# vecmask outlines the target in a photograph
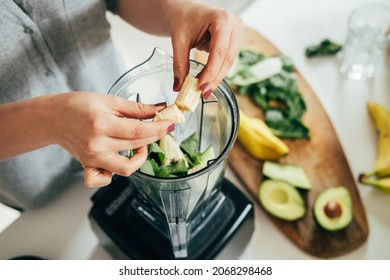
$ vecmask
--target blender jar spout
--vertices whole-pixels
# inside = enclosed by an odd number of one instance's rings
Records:
[[[168,185],[165,186],[160,189],[160,195],[163,207],[164,207],[166,217],[168,222],[170,238],[174,256],[176,258],[187,258],[188,254],[187,225],[187,216],[189,201],[191,190],[190,186],[181,184],[176,186]]]

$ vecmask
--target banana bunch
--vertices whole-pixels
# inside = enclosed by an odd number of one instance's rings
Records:
[[[366,185],[370,185],[378,188],[385,191],[390,191],[390,112],[387,108],[382,105],[375,102],[368,102],[367,107],[370,115],[373,121],[378,133],[378,140],[377,157],[373,169],[367,172],[363,173],[359,175],[359,182]]]
[[[184,111],[194,112],[199,103],[201,96],[201,92],[198,88],[198,79],[191,76],[192,75],[187,75],[179,93],[175,101],[175,103],[167,107],[159,112],[157,112],[153,120],[162,120],[167,119],[172,121],[176,123],[180,123],[185,121]]]
[[[266,125],[264,121],[259,118],[251,117],[248,116],[241,111],[240,112],[240,122],[237,139],[244,147],[250,154],[256,158],[263,160],[276,160],[283,156],[288,155],[289,149],[285,143],[272,133],[271,129]]]

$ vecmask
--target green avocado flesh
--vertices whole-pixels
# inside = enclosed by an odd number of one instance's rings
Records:
[[[211,146],[209,146],[202,154],[201,161],[200,159],[200,164],[206,166],[208,165],[208,161],[213,160],[216,158],[213,147]]]
[[[297,165],[289,164],[282,164],[269,161],[265,161],[263,167],[263,174],[271,179],[284,181],[292,185],[304,189],[309,190],[311,189],[311,185],[302,167]]]
[[[344,187],[341,186],[337,187],[331,187],[326,189],[319,194],[314,203],[314,215],[319,225],[323,228],[330,231],[334,231],[342,229],[348,226],[351,222],[353,218],[353,213],[352,200],[349,191]],[[338,209],[337,213],[334,217],[330,217],[326,210],[327,205],[335,205],[336,202],[338,205]]]
[[[259,186],[259,199],[261,204],[265,210],[274,216],[281,219],[289,221],[293,221],[298,219],[304,216],[306,212],[305,204],[298,190],[291,185],[285,182],[277,180],[266,180]]]

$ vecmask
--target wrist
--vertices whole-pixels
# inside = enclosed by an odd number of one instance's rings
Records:
[[[165,15],[165,20],[169,30],[171,29],[172,21],[173,19],[177,18],[178,14],[179,11],[183,9],[184,6],[190,4],[187,2],[194,2],[191,0],[164,0],[162,1],[161,2],[161,10],[164,15]]]
[[[32,119],[33,121],[32,127],[34,127],[35,132],[38,139],[40,143],[44,146],[50,145],[56,143],[54,136],[54,129],[56,121],[56,111],[58,114],[58,109],[56,109],[57,106],[55,105],[57,97],[57,94],[51,94],[31,99],[33,106],[29,106],[30,114],[34,116]]]
[[[50,98],[49,96],[41,96],[43,97],[38,97],[5,104],[0,106],[0,119],[7,120],[0,123],[0,129],[3,133],[0,136],[0,147],[7,147],[7,149],[0,149],[0,159],[5,159],[37,149],[54,143],[51,133],[52,122],[51,118],[52,112],[51,114],[46,105]]]

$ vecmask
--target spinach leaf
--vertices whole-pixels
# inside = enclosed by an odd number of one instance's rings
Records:
[[[252,65],[264,59],[265,57],[264,55],[247,50],[244,50],[239,52],[239,60],[240,64],[251,65]]]
[[[180,145],[181,150],[188,155],[191,155],[199,152],[199,136],[198,132],[196,132],[194,133],[182,141]]]
[[[150,159],[149,161],[153,169],[154,175],[155,176],[164,178],[173,177],[177,177],[173,175],[169,172],[169,171],[167,167],[162,165],[158,163],[153,159]],[[149,175],[151,175],[150,173]]]
[[[342,45],[339,44],[334,42],[329,39],[324,39],[318,44],[310,46],[305,49],[305,54],[308,58],[322,56],[329,56],[337,54],[342,48]]]
[[[185,160],[182,159],[177,162],[171,164],[166,167],[169,174],[178,175],[184,175],[187,173],[188,169],[186,166]]]
[[[202,159],[202,154],[201,152],[197,152],[192,154],[186,154],[185,152],[185,156],[189,165],[190,169],[191,168],[196,165],[200,164],[200,163]]]
[[[163,150],[160,147],[157,142],[155,142],[148,145],[148,158],[150,159],[154,159],[156,163],[160,164],[160,166],[165,158],[165,154]]]
[[[283,70],[287,71],[288,72],[293,72],[294,70],[295,69],[291,59],[289,57],[281,55],[282,56],[279,56],[282,61],[283,65]]]
[[[301,121],[303,115],[307,110],[305,101],[298,89],[297,79],[292,61],[287,56],[277,56],[281,59],[283,66],[280,73],[258,83],[252,83],[244,86],[234,85],[235,77],[229,77],[228,81],[238,94],[251,97],[255,104],[261,108],[265,116],[265,121],[272,129],[274,134],[282,138],[309,138],[309,130]],[[248,70],[251,65],[268,57],[248,50],[239,52],[239,70],[236,74],[242,79],[247,75]]]
[[[159,141],[152,143],[148,145],[148,157],[144,164],[141,166],[140,171],[146,174],[159,177],[166,178],[171,178],[186,175],[189,169],[197,165],[201,164],[205,156],[208,160],[212,160],[214,156],[214,153],[211,146],[203,153],[199,151],[199,136],[198,132],[195,132],[185,139],[184,139],[180,145],[180,148],[183,153],[185,158],[176,161],[172,161],[169,165],[163,165],[163,162],[166,156],[169,157],[168,152],[164,153],[163,149],[159,145]],[[207,156],[203,154],[207,152]]]
[[[309,129],[300,121],[296,119],[292,118],[283,118],[285,119],[275,121],[273,120],[267,120],[265,121],[266,123],[271,129],[276,136],[283,138],[295,139],[306,138],[306,139],[310,138],[309,131]]]

